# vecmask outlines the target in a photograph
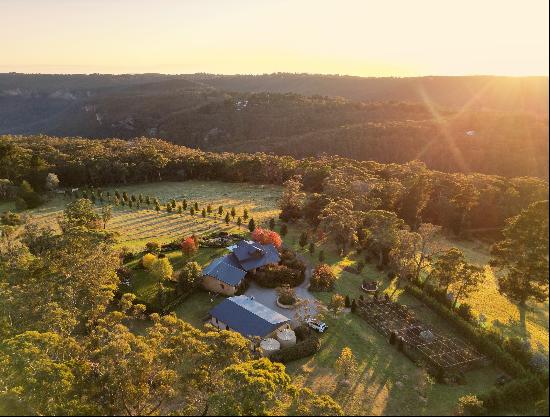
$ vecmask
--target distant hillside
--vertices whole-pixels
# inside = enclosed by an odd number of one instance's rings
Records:
[[[485,109],[509,111],[522,111],[548,116],[548,77],[460,76],[432,77],[383,78],[298,74],[282,74],[219,76],[197,74],[186,78],[199,81],[220,89],[245,92],[277,92],[282,93],[291,92],[307,95],[318,95],[338,96],[357,101],[395,101],[431,102],[433,105],[458,109]]]
[[[25,134],[41,134],[103,138],[116,137],[128,139],[143,136],[162,138],[180,144],[205,150],[251,152],[262,151],[295,156],[340,155],[361,160],[374,160],[386,163],[421,159],[431,168],[447,171],[479,172],[512,176],[530,175],[548,177],[548,120],[547,97],[548,78],[458,77],[390,78],[370,78],[281,74],[258,76],[218,76],[202,74],[171,76],[155,74],[135,75],[42,75],[0,74],[0,133]]]

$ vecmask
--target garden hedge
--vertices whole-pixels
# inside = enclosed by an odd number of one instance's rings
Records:
[[[405,289],[407,293],[416,297],[442,317],[453,323],[458,331],[481,352],[492,359],[496,365],[505,371],[516,379],[500,387],[494,387],[485,393],[478,395],[479,399],[483,401],[485,407],[489,410],[494,410],[502,407],[507,404],[538,400],[544,395],[548,382],[548,373],[534,372],[530,369],[526,369],[521,363],[523,358],[518,357],[520,352],[513,356],[510,352],[515,352],[517,348],[514,343],[508,343],[498,334],[490,330],[484,329],[465,320],[449,308],[417,287],[409,284]],[[510,353],[503,348],[508,347]]]

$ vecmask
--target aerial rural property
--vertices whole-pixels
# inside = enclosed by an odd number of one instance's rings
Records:
[[[491,1],[454,4],[433,1],[253,2],[122,1],[101,5],[85,0],[4,1],[0,8],[13,42],[0,44],[0,264],[0,415],[313,415],[549,415],[548,2]],[[17,22],[30,23],[23,34]]]

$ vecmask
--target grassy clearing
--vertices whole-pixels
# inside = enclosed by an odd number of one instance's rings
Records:
[[[217,214],[217,207],[221,205],[227,210],[235,206],[238,216],[243,214],[244,207],[248,209],[250,216],[260,223],[278,215],[277,204],[281,191],[281,187],[248,184],[198,181],[187,181],[185,182],[167,182],[113,187],[105,190],[113,193],[116,188],[121,192],[125,191],[130,195],[147,195],[158,198],[162,204],[174,199],[178,201],[186,199],[189,205],[198,202],[200,209],[210,203]],[[154,240],[164,244],[178,238],[195,234],[199,235],[216,231],[235,231],[239,229],[233,221],[226,225],[222,216],[215,214],[202,218],[200,212],[191,217],[188,211],[182,214],[161,212],[146,208],[132,209],[125,207],[115,207],[113,211],[113,219],[108,223],[107,228],[119,234],[119,246],[126,246],[132,249],[140,249],[149,241]],[[39,208],[25,212],[32,216],[32,221],[55,228],[59,217],[69,200],[62,197],[55,197]],[[11,205],[4,204],[3,210],[11,209]],[[247,230],[243,224],[241,231]]]
[[[465,385],[451,386],[434,383],[433,379],[422,369],[413,364],[409,359],[392,347],[365,322],[355,315],[343,314],[339,318],[329,317],[325,320],[329,326],[329,330],[322,340],[323,349],[313,357],[291,363],[287,366],[287,370],[298,384],[312,388],[318,393],[329,394],[339,401],[348,415],[451,415],[454,407],[460,396],[481,391],[494,382],[497,372],[493,367],[467,373]],[[359,370],[356,376],[352,379],[350,388],[344,389],[338,385],[338,379],[334,370],[334,364],[344,346],[350,347],[358,359]]]
[[[486,244],[475,241],[447,240],[443,242],[445,247],[457,247],[463,251],[468,261],[485,267],[485,279],[476,292],[464,301],[471,305],[475,314],[483,313],[487,319],[487,325],[497,327],[505,336],[517,336],[528,338],[534,349],[547,352],[549,348],[549,303],[529,303],[528,309],[521,309],[498,292],[497,279],[492,269],[488,264],[490,258],[489,249]],[[360,294],[359,285],[363,279],[378,280],[382,282],[382,288],[392,292],[394,283],[389,281],[385,274],[379,272],[372,264],[368,264],[359,276],[342,270],[345,266],[353,264],[362,258],[353,252],[347,257],[341,258],[337,253],[335,246],[325,239],[314,239],[317,248],[313,256],[308,253],[306,245],[305,251],[301,249],[298,243],[300,234],[303,226],[298,225],[289,229],[289,234],[284,238],[287,245],[299,251],[313,264],[318,263],[318,251],[324,248],[326,263],[331,265],[339,278],[337,282],[335,291],[344,295],[349,294],[351,298]],[[415,308],[418,315],[423,313],[425,308],[411,297],[407,297],[398,290],[396,294],[401,302]],[[326,302],[330,299],[331,293],[319,294],[319,298]]]
[[[153,300],[156,295],[156,280],[148,270],[139,267],[140,258],[138,258],[124,265],[132,270],[133,274],[130,283],[130,289],[135,295],[144,300]],[[171,263],[175,273],[187,262],[192,261],[199,263],[203,267],[207,265],[212,259],[221,255],[225,249],[201,248],[196,255],[190,258],[184,257],[180,251],[169,252],[165,254]]]
[[[518,336],[529,339],[533,348],[539,350],[548,352],[549,346],[549,302],[539,303],[531,302],[526,309],[520,308],[498,292],[497,276],[488,264],[490,257],[488,246],[480,242],[464,241],[447,241],[446,246],[454,246],[460,248],[470,262],[485,267],[485,280],[476,292],[470,295],[466,302],[471,305],[476,314],[482,313],[486,316],[488,325],[493,326],[507,336]]]
[[[289,364],[288,371],[301,385],[310,387],[317,392],[333,395],[342,405],[348,415],[448,415],[453,413],[458,398],[465,394],[481,392],[492,386],[499,372],[495,367],[487,367],[467,373],[465,385],[455,386],[436,384],[427,373],[389,345],[385,339],[360,318],[351,314],[343,314],[339,317],[327,316],[326,321],[330,329],[323,339],[323,348],[316,356]],[[334,291],[314,294],[324,303],[328,303],[333,293],[337,293],[356,298],[362,293],[360,286],[363,279],[377,280],[382,282],[381,289],[393,294],[399,302],[406,305],[422,320],[441,332],[447,334],[448,324],[417,300],[404,294],[402,290],[394,288],[395,283],[371,264],[367,264],[361,274],[354,274],[343,270],[347,266],[353,264],[363,257],[354,253],[342,258],[338,255],[333,244],[323,238],[315,238],[316,250],[313,255],[299,247],[298,241],[303,225],[296,225],[289,228],[289,232],[285,238],[285,244],[299,251],[313,265],[317,264],[319,250],[324,250],[325,262],[331,265],[338,278]],[[333,364],[345,346],[349,346],[357,357],[360,368],[349,389],[339,387]]]

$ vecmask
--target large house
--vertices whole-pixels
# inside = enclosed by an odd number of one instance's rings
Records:
[[[270,244],[262,244],[251,241],[242,240],[230,249],[233,251],[229,254],[213,260],[203,271],[203,276],[202,283],[204,288],[208,290],[226,295],[234,295],[242,284],[247,273],[255,273],[257,269],[272,264],[278,264],[281,260],[278,252],[274,245]]]
[[[222,330],[232,330],[237,332],[246,337],[252,337],[257,336],[263,338],[272,337],[280,331],[284,329],[290,329],[290,319],[280,314],[257,302],[253,298],[243,295],[238,296],[229,297],[213,308],[210,312],[210,323]]]

